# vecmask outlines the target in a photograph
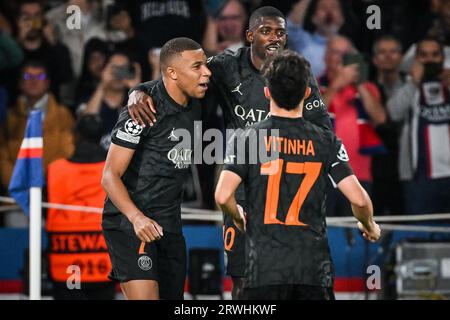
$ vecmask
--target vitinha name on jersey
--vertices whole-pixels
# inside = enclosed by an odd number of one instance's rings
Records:
[[[195,141],[200,138],[197,136],[201,134],[201,129],[199,121],[194,121],[194,138],[192,139],[190,131],[183,128],[173,128],[170,134],[167,138],[171,141],[178,142],[173,148],[169,150],[167,154],[167,158],[174,164],[176,169],[186,169],[191,165],[192,161],[193,152],[192,145],[193,140],[195,144]]]
[[[245,122],[245,126],[249,126],[253,124],[264,120],[270,117],[270,112],[266,110],[262,109],[254,108],[250,108],[249,110],[245,108],[241,105],[235,105],[234,110],[235,114]],[[326,106],[321,99],[317,99],[309,103],[308,101],[305,105],[305,109],[309,111],[315,108],[322,108],[320,107],[326,108]]]
[[[263,121],[269,117],[270,117],[270,112],[266,110],[263,109],[251,108],[248,110],[242,106],[240,105],[236,105],[234,109],[235,114],[244,121],[246,121],[245,126],[249,126],[257,122]]]

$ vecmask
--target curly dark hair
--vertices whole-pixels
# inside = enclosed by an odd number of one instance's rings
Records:
[[[262,71],[271,95],[272,97],[279,107],[289,110],[295,109],[305,97],[305,92],[309,82],[310,70],[310,65],[308,61],[298,54],[290,50],[284,50],[269,59],[268,59],[263,66]]]

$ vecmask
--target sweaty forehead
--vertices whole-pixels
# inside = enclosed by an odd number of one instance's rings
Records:
[[[259,29],[265,27],[269,27],[273,29],[285,29],[286,27],[286,23],[284,19],[280,17],[262,17],[255,21],[254,27],[255,29]]]

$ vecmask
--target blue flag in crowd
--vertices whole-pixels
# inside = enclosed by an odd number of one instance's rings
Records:
[[[14,199],[27,215],[29,215],[29,207],[30,201],[29,196],[31,187],[42,187],[44,178],[42,157],[43,153],[42,120],[42,110],[31,111],[28,119],[24,137],[18,155],[9,186],[9,192]]]

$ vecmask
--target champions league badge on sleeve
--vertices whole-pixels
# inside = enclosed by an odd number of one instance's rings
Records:
[[[131,119],[129,119],[125,124],[124,128],[127,133],[133,136],[138,136],[142,133],[143,129],[143,127]]]
[[[123,129],[126,131],[123,131],[119,129],[117,132],[116,136],[117,138],[134,144],[138,144],[140,140],[140,136],[139,136],[142,132],[143,131],[143,127],[131,119],[130,119],[125,122]]]

